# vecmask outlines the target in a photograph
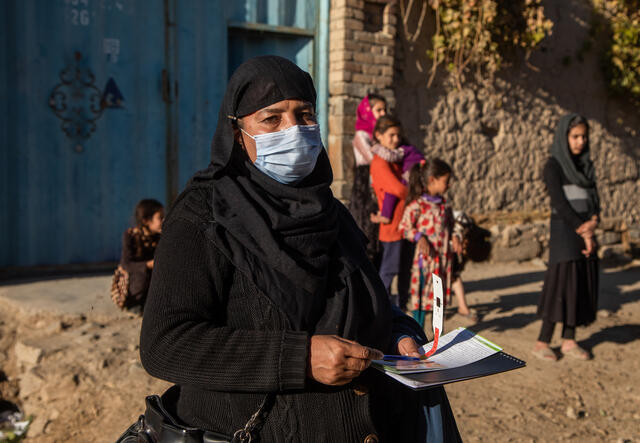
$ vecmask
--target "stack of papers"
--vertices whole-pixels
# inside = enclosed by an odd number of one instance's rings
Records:
[[[524,366],[525,363],[503,352],[501,347],[465,328],[459,328],[440,337],[437,351],[427,359],[418,361],[402,360],[375,360],[372,366],[398,381],[412,388],[417,389],[493,374]],[[423,354],[431,348],[432,344],[428,343],[419,350]]]

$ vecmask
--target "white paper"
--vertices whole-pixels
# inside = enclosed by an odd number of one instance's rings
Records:
[[[412,361],[386,361],[378,360],[373,362],[382,370],[392,377],[393,373],[408,374],[454,368],[470,364],[483,359],[502,350],[500,347],[467,329],[461,327],[440,337],[437,351],[425,361],[416,362]],[[420,354],[424,354],[432,347],[432,343],[428,343],[419,349]]]

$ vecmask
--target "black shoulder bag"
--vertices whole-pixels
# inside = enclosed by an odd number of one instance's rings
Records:
[[[244,443],[254,441],[261,428],[274,401],[275,395],[271,393],[266,395],[259,408],[251,417],[242,429],[237,430],[232,436],[182,425],[163,407],[162,399],[175,394],[175,385],[162,396],[154,395],[145,398],[146,408],[145,413],[119,437],[116,443]]]

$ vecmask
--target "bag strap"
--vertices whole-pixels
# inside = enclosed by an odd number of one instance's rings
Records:
[[[252,415],[243,428],[238,430],[233,434],[232,443],[245,443],[252,442],[254,437],[258,433],[262,427],[270,410],[274,403],[275,398],[275,394],[269,392],[264,398],[258,410]]]

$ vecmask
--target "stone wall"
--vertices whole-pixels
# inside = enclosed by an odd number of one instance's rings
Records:
[[[396,23],[395,7],[393,0],[332,0],[330,12],[329,71],[329,131],[328,150],[334,173],[333,192],[339,199],[348,199],[353,172],[353,161],[352,140],[354,132],[356,109],[361,99],[368,93],[374,91],[386,97],[391,105],[395,104],[393,90]]]
[[[334,190],[339,198],[348,199],[353,161],[351,145],[356,105],[369,90],[378,90],[390,98],[390,107],[403,123],[407,138],[428,155],[443,158],[453,166],[455,177],[449,196],[454,206],[483,220],[482,225],[493,232],[494,260],[543,258],[547,248],[549,200],[541,177],[542,168],[548,155],[557,120],[566,112],[578,112],[589,118],[591,152],[596,167],[603,217],[616,226],[601,233],[601,254],[635,250],[640,222],[640,115],[638,108],[608,93],[601,69],[601,49],[597,43],[586,54],[582,49],[589,36],[592,13],[590,0],[545,0],[546,14],[554,23],[553,35],[525,62],[522,57],[500,72],[493,82],[469,81],[458,91],[442,68],[431,86],[427,87],[431,61],[426,55],[434,22],[428,13],[420,27],[418,21],[423,0],[403,3],[414,5],[404,21],[395,2],[350,0],[332,0],[330,47],[330,128],[329,151],[336,178]],[[368,26],[366,9],[376,4],[382,6],[384,27],[376,32],[365,31]],[[392,79],[390,73],[391,56],[393,62]]]
[[[491,252],[491,261],[523,261],[539,258],[547,262],[549,251],[549,225],[548,216],[543,219],[526,218],[518,220],[512,217],[508,220],[498,216],[480,215],[476,217],[480,222],[491,234],[492,251]],[[596,231],[596,238],[598,245],[598,254],[599,258],[616,262],[623,262],[628,260],[633,256],[638,256],[640,247],[640,230],[636,227],[629,227],[622,218],[604,218]]]
[[[557,120],[566,112],[578,112],[589,118],[591,154],[595,164],[605,229],[599,233],[601,255],[605,257],[635,250],[640,220],[640,163],[640,111],[622,99],[611,97],[607,90],[601,67],[603,48],[596,46],[586,53],[580,51],[589,35],[593,12],[589,0],[547,0],[545,6],[547,15],[554,23],[553,35],[546,40],[541,51],[535,52],[528,61],[516,61],[501,72],[494,82],[468,81],[461,91],[453,87],[448,76],[441,70],[431,87],[427,87],[431,62],[426,55],[434,19],[427,17],[421,29],[417,29],[415,12],[406,23],[401,17],[397,37],[394,86],[397,115],[403,123],[408,137],[428,155],[442,158],[452,165],[456,177],[449,194],[455,207],[477,215],[484,220],[483,225],[493,232],[493,260],[524,259],[546,255],[548,243],[548,217],[549,201],[542,179],[542,168],[548,156]],[[510,213],[526,220],[506,223],[500,219],[509,218]]]

